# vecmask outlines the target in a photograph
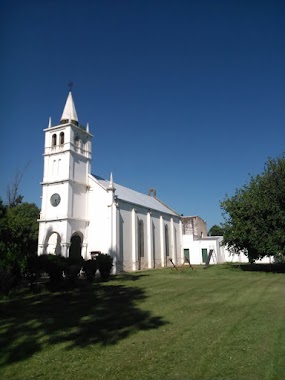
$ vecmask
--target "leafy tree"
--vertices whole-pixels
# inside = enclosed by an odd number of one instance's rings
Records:
[[[241,189],[237,189],[234,197],[226,197],[221,203],[221,207],[224,213],[225,221],[223,225],[224,233],[224,242],[235,252],[243,251],[247,254],[250,260],[272,255],[277,257],[284,256],[285,251],[285,158],[284,155],[276,159],[269,158],[265,166],[263,173],[255,177],[251,177],[249,183],[244,185]]]
[[[208,236],[222,236],[224,235],[224,231],[222,227],[218,225],[213,225],[208,232]]]
[[[35,204],[25,203],[18,203],[10,205],[4,205],[1,199],[0,201],[0,277],[5,274],[5,279],[8,275],[12,287],[21,280],[27,269],[29,260],[31,257],[36,255],[37,249],[38,225],[37,221],[39,213],[39,209]]]

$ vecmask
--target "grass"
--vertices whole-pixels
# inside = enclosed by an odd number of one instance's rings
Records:
[[[42,293],[0,302],[0,340],[0,378],[25,380],[42,379],[57,379],[160,380],[213,379],[236,380],[283,380],[285,375],[285,273],[273,273],[244,271],[229,265],[222,265],[205,269],[198,267],[195,272],[188,268],[181,272],[164,269],[117,276],[109,282],[89,285],[84,282],[77,289],[60,293]]]

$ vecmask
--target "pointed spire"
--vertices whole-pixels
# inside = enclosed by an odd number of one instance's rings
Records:
[[[111,171],[110,178],[109,188],[112,189],[114,188],[113,177],[112,173]]]
[[[51,123],[51,117],[49,117],[48,128],[51,128],[52,124]]]
[[[87,123],[86,128],[86,132],[90,133],[89,132],[89,123]]]
[[[112,173],[111,171],[109,185],[106,190],[108,191],[106,192],[112,192],[114,194],[116,190],[114,186],[113,177]]]
[[[77,114],[73,100],[71,90],[68,95],[61,119],[61,122],[73,121],[77,123],[75,124],[78,124],[78,119]]]

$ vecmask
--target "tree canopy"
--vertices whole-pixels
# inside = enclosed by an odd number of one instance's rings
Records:
[[[224,235],[224,231],[222,227],[218,225],[213,225],[208,232],[208,236],[222,236]]]
[[[36,255],[37,251],[38,225],[37,221],[39,214],[39,209],[35,204],[25,202],[23,203],[19,202],[5,205],[0,198],[0,272],[6,273],[10,272],[17,277],[20,277],[26,265],[28,257],[29,258]]]
[[[249,259],[255,259],[273,255],[277,257],[285,255],[285,156],[283,155],[275,159],[269,158],[262,173],[250,179],[249,183],[244,185],[241,189],[237,189],[233,197],[226,196],[224,200],[221,202],[221,206],[225,220],[223,224],[224,234],[224,243],[228,245],[230,249],[236,252],[242,251],[248,255]]]

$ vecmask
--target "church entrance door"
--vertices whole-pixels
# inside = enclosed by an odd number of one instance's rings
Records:
[[[81,257],[81,251],[82,241],[80,236],[78,235],[73,235],[71,238],[71,243],[69,251],[69,257],[75,259],[80,259]]]

